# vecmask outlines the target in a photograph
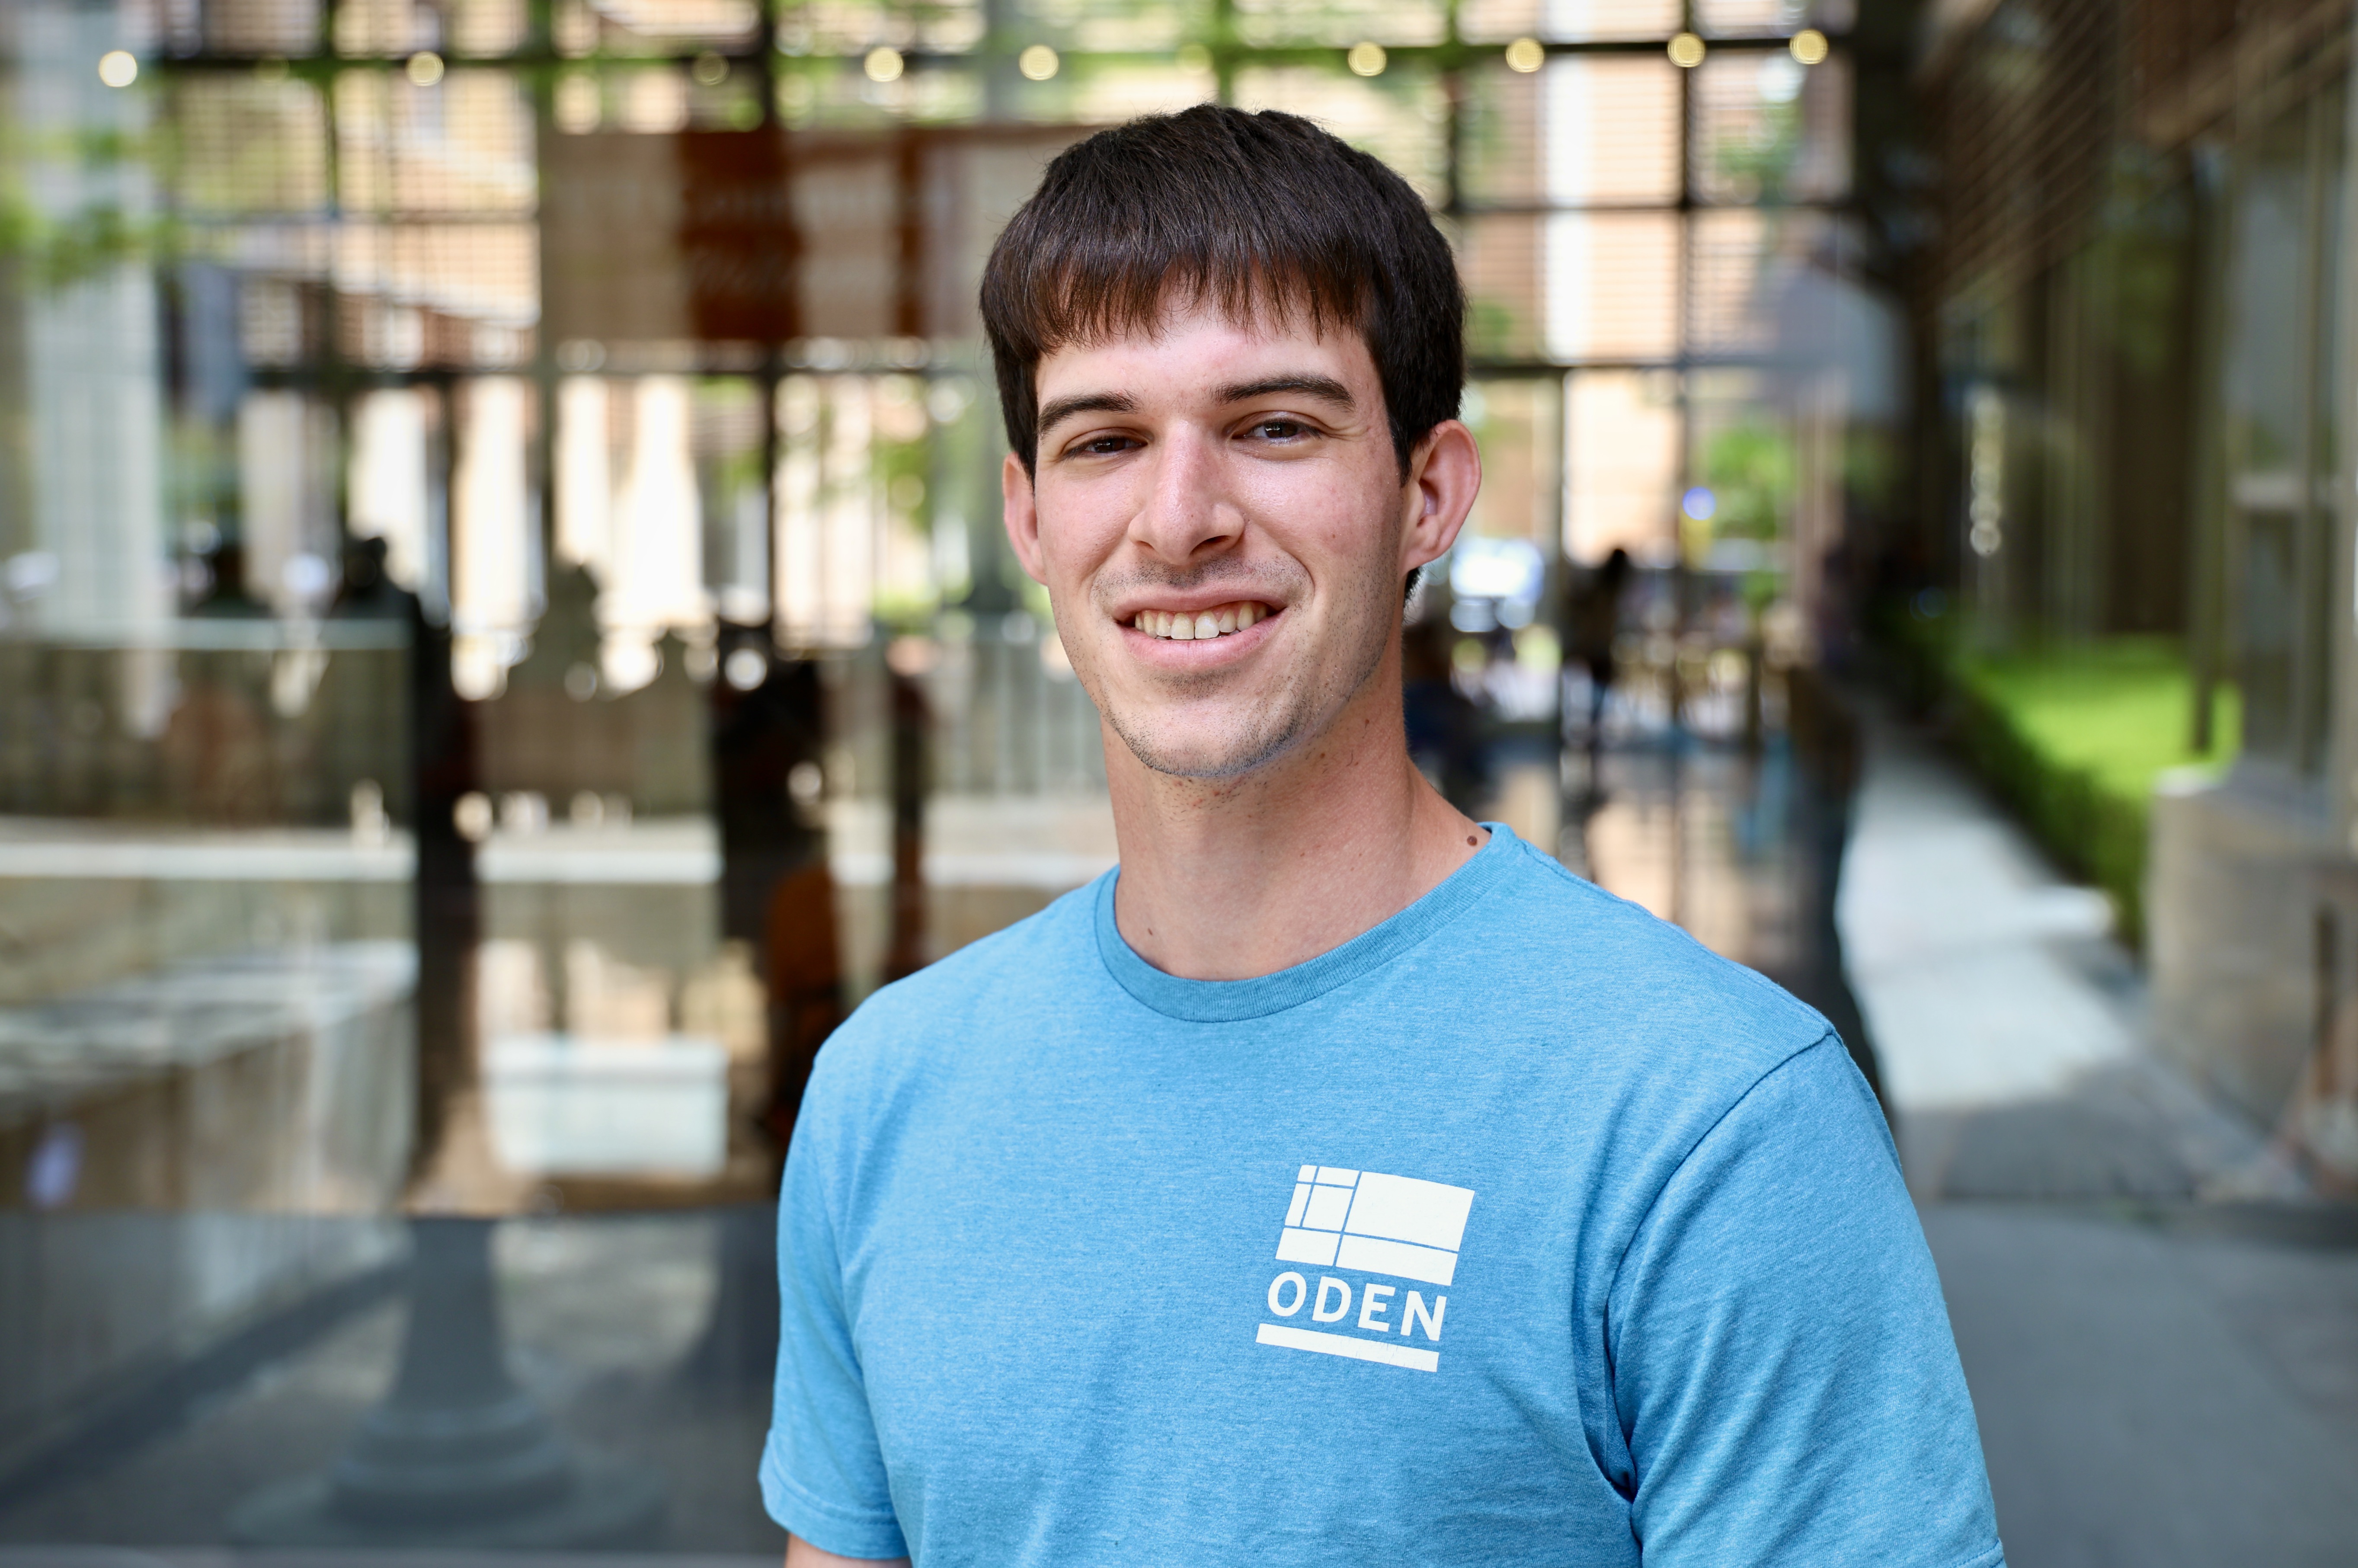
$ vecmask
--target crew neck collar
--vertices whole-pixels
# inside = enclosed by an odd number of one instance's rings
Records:
[[[1236,1022],[1270,1015],[1302,1004],[1384,964],[1416,945],[1496,888],[1508,876],[1521,843],[1505,824],[1486,822],[1490,837],[1476,855],[1443,881],[1401,912],[1340,946],[1299,965],[1264,976],[1238,980],[1212,981],[1182,979],[1160,970],[1139,956],[1120,934],[1114,913],[1119,868],[1098,879],[1095,898],[1095,923],[1099,957],[1115,980],[1141,1003],[1170,1017],[1195,1022]]]

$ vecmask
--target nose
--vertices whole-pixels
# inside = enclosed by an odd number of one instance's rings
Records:
[[[1168,433],[1153,452],[1151,486],[1130,528],[1130,538],[1173,566],[1190,566],[1217,554],[1242,538],[1242,512],[1228,494],[1216,437],[1184,428]]]

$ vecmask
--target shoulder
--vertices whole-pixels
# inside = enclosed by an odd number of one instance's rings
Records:
[[[1388,1008],[1397,1029],[1429,1043],[1465,1093],[1522,1106],[1532,1115],[1594,1142],[1620,1182],[1635,1191],[1656,1185],[1712,1126],[1783,1065],[1834,1035],[1825,1019],[1764,977],[1714,953],[1677,926],[1568,872],[1537,849],[1510,843],[1511,856],[1481,897],[1423,944],[1402,984],[1366,1000]]]
[[[826,1042],[813,1071],[814,1093],[848,1076],[895,1076],[918,1069],[947,1042],[962,1042],[968,1047],[1021,1034],[1025,1018],[1085,981],[1095,962],[1093,916],[1096,881],[1058,897],[1044,909],[967,946],[872,993]]]
[[[1825,1018],[1762,975],[1712,951],[1680,927],[1571,873],[1551,857],[1518,841],[1513,864],[1492,895],[1472,910],[1454,946],[1486,973],[1484,990],[1505,1003],[1593,1033],[1602,1030],[1639,1053],[1655,1045],[1680,1052],[1708,1043],[1712,1054],[1755,1077],[1829,1035]]]

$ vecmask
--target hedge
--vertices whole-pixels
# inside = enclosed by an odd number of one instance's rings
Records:
[[[2240,731],[2240,704],[2232,686],[2214,692],[2212,748],[2199,755],[2189,746],[2192,679],[2180,645],[2167,638],[2125,636],[2004,654],[1977,653],[1954,617],[1910,613],[1891,622],[1915,696],[1937,698],[1965,756],[2062,870],[2093,882],[2109,896],[2123,940],[2141,947],[2149,804],[2160,774],[2181,767],[2222,768],[2234,754]]]

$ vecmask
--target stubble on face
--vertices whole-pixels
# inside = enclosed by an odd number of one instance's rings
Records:
[[[1334,598],[1323,626],[1285,626],[1286,661],[1252,700],[1245,701],[1248,671],[1230,667],[1191,675],[1158,672],[1152,678],[1157,690],[1133,702],[1114,692],[1096,669],[1076,665],[1076,672],[1110,729],[1141,763],[1156,773],[1215,784],[1238,779],[1261,769],[1329,727],[1381,668],[1400,597],[1385,559]],[[1308,603],[1309,574],[1284,557],[1257,563],[1224,557],[1179,572],[1132,571],[1100,579],[1092,585],[1093,614],[1107,617],[1106,605],[1143,588],[1190,591],[1212,586],[1231,591],[1225,596],[1287,606],[1289,616]],[[1181,724],[1175,717],[1187,708],[1204,708],[1210,723]],[[1299,640],[1315,635],[1314,647]]]
[[[1230,782],[1265,768],[1336,726],[1381,668],[1399,622],[1404,496],[1374,363],[1357,337],[1325,338],[1276,320],[1232,321],[1204,308],[1184,308],[1141,341],[1076,345],[1073,360],[1038,373],[1044,409],[1073,404],[1062,421],[1044,420],[1043,466],[1021,477],[1032,485],[1035,575],[1050,585],[1065,649],[1109,730],[1152,773],[1176,779]],[[1143,656],[1130,620],[1165,593],[1192,605],[1255,600],[1275,612],[1254,625],[1250,651],[1191,666],[1185,657]],[[1194,464],[1169,496],[1155,492],[1161,458],[1134,459],[1160,443]],[[1261,412],[1304,438],[1280,435],[1262,444],[1253,427]],[[1068,542],[1070,570],[1060,570],[1056,541]]]

